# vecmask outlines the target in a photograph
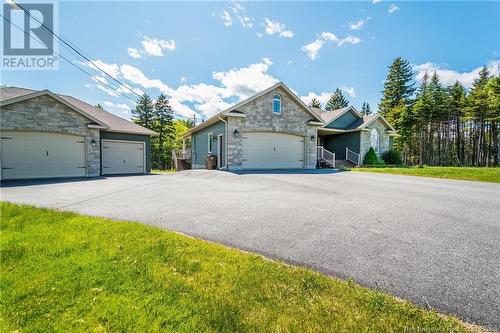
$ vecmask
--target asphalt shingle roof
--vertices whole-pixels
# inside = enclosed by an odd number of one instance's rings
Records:
[[[63,99],[67,102],[103,123],[109,128],[105,131],[128,133],[146,135],[152,135],[157,134],[153,131],[148,129],[101,109],[87,103],[79,99],[67,95],[55,94],[59,97]],[[6,87],[4,88],[0,88],[0,100],[1,102],[31,94],[38,91],[19,87]]]

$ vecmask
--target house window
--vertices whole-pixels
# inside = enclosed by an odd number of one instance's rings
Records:
[[[378,129],[374,128],[371,131],[371,146],[378,154],[379,150],[379,133]]]
[[[277,94],[273,96],[273,113],[280,114],[281,112],[281,96]]]
[[[209,132],[208,135],[208,153],[212,153],[212,132]]]

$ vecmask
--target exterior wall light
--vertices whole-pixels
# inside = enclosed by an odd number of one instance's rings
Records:
[[[235,137],[238,137],[240,133],[239,133],[238,129],[234,129],[233,133]]]
[[[317,138],[313,135],[311,135],[310,138],[311,141],[313,141]]]
[[[96,141],[94,140],[92,140],[91,143],[92,148],[95,149],[96,147]]]

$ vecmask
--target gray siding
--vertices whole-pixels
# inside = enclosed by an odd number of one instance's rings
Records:
[[[347,111],[338,118],[336,119],[331,123],[324,127],[327,127],[325,128],[345,129],[354,122],[360,118],[351,111]]]
[[[192,135],[192,169],[206,168],[205,167],[204,157],[209,154],[216,155],[218,152],[217,141],[216,137],[222,134],[223,150],[222,152],[223,158],[221,165],[225,165],[225,122],[219,121],[205,128],[200,130]],[[214,138],[216,138],[212,142],[212,149],[211,154],[208,150],[208,135],[211,131]]]
[[[151,172],[151,151],[150,136],[144,135],[121,133],[101,131],[101,140],[105,139],[114,140],[135,141],[146,142],[146,171],[147,173]],[[102,173],[102,165],[101,167],[101,175]]]
[[[341,160],[345,160],[345,149],[346,147],[355,152],[358,153],[360,152],[360,132],[356,131],[358,132],[353,132],[341,134],[325,136],[324,139],[324,148],[336,154],[336,159]]]

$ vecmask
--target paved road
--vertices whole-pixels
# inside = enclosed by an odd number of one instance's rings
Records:
[[[1,188],[2,200],[67,209],[87,214],[140,221],[310,267],[341,278],[353,277],[356,282],[436,309],[491,328],[500,328],[500,184],[447,180],[352,172],[284,172],[241,174],[194,170],[176,174],[105,178],[90,180],[33,184],[21,183]]]

